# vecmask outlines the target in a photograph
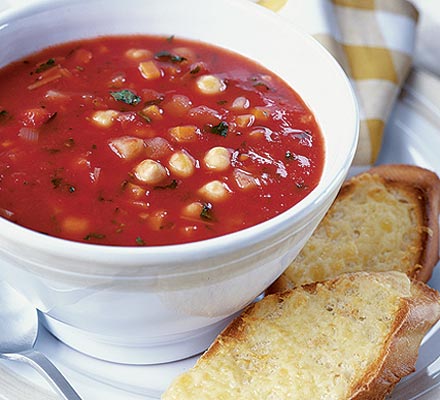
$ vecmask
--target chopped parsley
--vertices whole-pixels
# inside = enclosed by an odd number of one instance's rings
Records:
[[[63,181],[63,179],[58,177],[54,177],[56,178],[52,178],[51,180],[52,186],[53,184],[54,189],[56,189],[60,187]]]
[[[180,63],[186,60],[186,58],[173,54],[168,51],[160,51],[156,53],[155,52],[154,58],[159,61],[176,63]]]
[[[0,111],[0,123],[4,123],[8,121],[11,117],[7,110],[6,112],[4,109]]]
[[[55,66],[56,64],[55,59],[51,58],[44,63],[40,64],[36,70],[35,71],[36,73],[40,73],[45,71]]]
[[[103,239],[107,236],[106,235],[98,233],[92,232],[88,234],[82,239],[89,241],[87,240],[96,239]]]
[[[146,244],[144,240],[139,236],[135,239],[137,245],[141,246],[145,246]]]
[[[64,178],[55,176],[51,179],[51,183],[54,189],[59,189],[66,190],[70,193],[74,193],[76,191],[76,187],[75,186],[68,183],[64,182]]]
[[[140,96],[138,96],[134,93],[128,89],[124,89],[124,90],[114,92],[110,92],[111,96],[117,101],[121,101],[127,104],[131,105],[135,105],[139,104],[142,100]]]
[[[154,189],[173,189],[177,188],[178,184],[178,181],[175,179],[173,179],[170,184],[163,186],[155,186]]]
[[[221,136],[226,137],[228,132],[229,127],[227,123],[223,121],[217,125],[210,127],[210,132]]]
[[[199,73],[201,69],[200,65],[196,65],[195,67],[190,70],[190,74],[195,74]]]
[[[200,217],[205,220],[210,221],[214,220],[213,219],[212,209],[213,207],[211,203],[204,203],[202,209],[200,213]]]

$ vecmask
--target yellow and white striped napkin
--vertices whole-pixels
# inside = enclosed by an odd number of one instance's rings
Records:
[[[418,16],[418,11],[412,4],[405,0],[259,0],[258,3],[276,12],[313,36],[326,47],[339,62],[351,80],[359,103],[361,120],[359,145],[353,164],[357,166],[365,166],[374,164],[380,151],[384,128],[391,110],[411,67]]]

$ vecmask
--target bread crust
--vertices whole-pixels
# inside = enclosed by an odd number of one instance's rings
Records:
[[[353,388],[350,400],[381,400],[391,393],[396,384],[405,376],[415,371],[415,366],[421,341],[427,332],[439,319],[440,311],[439,297],[437,292],[421,282],[412,280],[411,288],[412,298],[401,298],[401,305],[392,330],[389,334],[383,347],[381,355],[375,364],[371,365],[370,370],[366,374],[365,379]]]
[[[335,292],[335,299],[343,296],[356,280],[364,283],[362,287],[366,290],[373,281],[382,282],[385,288],[392,286],[401,293],[392,315],[384,314],[384,318],[390,317],[392,321],[384,340],[377,344],[380,348],[375,357],[370,360],[368,365],[358,364],[359,372],[356,379],[339,400],[384,400],[401,378],[414,371],[420,343],[425,334],[440,319],[440,294],[420,281],[410,280],[401,272],[356,272],[323,282],[316,282],[283,292],[270,295],[262,300],[247,307],[218,337],[193,368],[203,372],[194,381],[185,378],[185,374],[177,379],[169,392],[163,397],[167,400],[193,398],[193,390],[200,390],[196,387],[204,384],[203,378],[206,374],[215,375],[218,367],[217,358],[231,360],[242,357],[240,350],[236,350],[237,343],[246,343],[251,346],[249,326],[256,327],[273,318],[290,318],[288,314],[284,314],[289,307],[308,298],[301,295],[301,291],[316,296],[321,296],[322,288],[326,294]],[[255,363],[266,363],[268,354],[256,351],[252,356]],[[236,379],[233,383],[233,388],[249,384],[247,380],[241,381],[239,371]],[[299,296],[294,297],[294,303],[290,303],[287,308],[281,307],[282,303],[289,300],[297,292]],[[225,395],[224,399],[232,398],[242,392],[238,389]],[[321,318],[319,313],[313,314],[317,321]],[[275,339],[268,330],[268,340]],[[215,382],[221,392],[221,381]],[[185,388],[182,393],[178,388],[180,384]],[[362,315],[363,306],[359,307],[360,314],[352,315]],[[182,396],[183,392],[191,395],[190,397]],[[271,353],[276,361],[277,353]],[[289,387],[289,391],[295,391],[295,387]],[[359,296],[363,298],[364,292],[359,292]],[[237,365],[232,369],[246,367]],[[293,331],[287,335],[298,334]],[[396,289],[400,284],[403,289]]]
[[[440,179],[434,172],[418,166],[402,164],[387,164],[371,168],[367,171],[348,179],[343,185],[335,201],[342,205],[344,201],[351,201],[351,197],[354,197],[359,186],[365,187],[365,175],[375,176],[375,182],[379,183],[385,187],[400,201],[409,203],[415,218],[414,228],[418,233],[416,240],[407,251],[408,264],[399,264],[409,277],[425,282],[429,280],[435,267],[439,260],[439,224],[440,202]],[[307,262],[302,266],[300,261],[296,261],[267,289],[266,294],[275,293],[290,289],[301,283],[294,279],[295,269],[304,268],[304,272],[310,266]],[[330,219],[322,222],[335,227],[339,220],[334,221],[332,213],[334,206],[332,206],[325,217]],[[338,274],[337,270],[333,270],[333,275],[321,277],[319,280],[332,278]],[[369,268],[358,263],[355,270],[366,270]],[[394,270],[396,266],[389,264],[389,270]],[[374,253],[376,249],[372,247],[370,252]],[[341,272],[355,272],[346,269]],[[341,255],[341,260],[345,257]]]
[[[368,173],[380,175],[387,183],[407,186],[408,191],[416,195],[419,201],[420,207],[422,211],[422,223],[425,228],[422,237],[422,249],[420,257],[416,267],[409,276],[421,281],[426,282],[430,279],[434,268],[439,260],[439,222],[440,200],[440,182],[439,178],[434,172],[418,166],[402,164],[384,164],[370,169]]]

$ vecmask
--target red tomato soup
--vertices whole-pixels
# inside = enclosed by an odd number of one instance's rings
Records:
[[[173,244],[203,240],[247,228],[278,215],[304,198],[319,183],[324,161],[324,143],[315,119],[300,97],[279,78],[260,65],[237,54],[209,45],[173,37],[126,36],[99,38],[68,43],[49,48],[0,69],[0,215],[15,223],[49,235],[86,243],[127,246],[147,246]]]

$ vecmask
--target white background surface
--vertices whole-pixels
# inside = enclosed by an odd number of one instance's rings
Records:
[[[417,6],[420,12],[420,17],[418,27],[418,35],[417,37],[414,61],[415,65],[420,66],[439,76],[440,77],[440,0],[414,0],[411,2]]]

